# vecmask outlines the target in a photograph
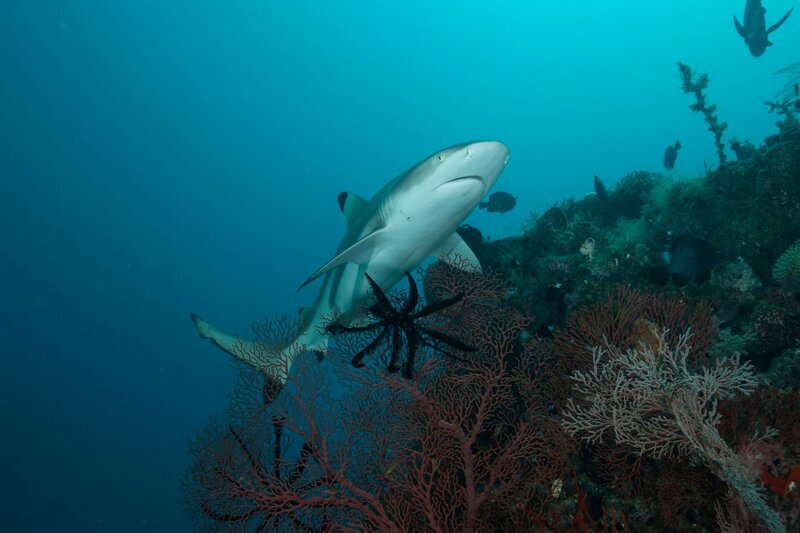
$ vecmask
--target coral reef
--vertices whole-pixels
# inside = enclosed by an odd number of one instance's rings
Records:
[[[792,282],[796,283],[800,282],[800,241],[797,241],[784,252],[775,262],[772,269],[772,275],[774,279],[780,283],[785,283]]]
[[[787,107],[778,133],[760,145],[731,139],[736,161],[726,161],[721,139],[725,128],[704,96],[709,78],[681,65],[684,89],[696,97],[692,109],[703,113],[715,137],[721,165],[694,180],[679,180],[657,173],[636,170],[608,186],[595,176],[595,194],[563,201],[528,220],[520,236],[493,241],[484,239],[477,227],[459,228],[485,268],[479,273],[460,257],[449,257],[419,273],[424,297],[415,313],[416,296],[392,290],[383,309],[406,328],[340,330],[324,363],[308,358],[280,391],[246,368],[223,420],[211,424],[192,446],[193,464],[186,478],[186,503],[199,526],[210,529],[441,531],[635,531],[798,530],[800,519],[800,131],[787,122],[796,111]],[[278,353],[294,327],[285,319],[258,326],[258,349]],[[350,362],[367,347],[371,354],[354,369]],[[412,326],[426,332],[427,343],[415,343]],[[426,303],[437,311],[423,314]]]
[[[414,380],[384,372],[393,356],[391,344],[382,345],[382,353],[362,369],[353,369],[348,361],[380,334],[348,331],[339,334],[329,360],[339,366],[340,387],[348,393],[333,394],[322,366],[309,361],[290,380],[283,395],[270,404],[260,404],[237,397],[236,414],[225,425],[213,424],[193,447],[194,463],[187,476],[186,502],[201,526],[282,530],[485,531],[499,526],[508,531],[525,531],[539,523],[562,528],[562,514],[546,512],[548,502],[560,495],[569,470],[568,455],[575,450],[541,392],[543,361],[533,342],[518,343],[519,335],[530,320],[522,313],[501,304],[506,287],[489,277],[472,272],[444,276],[436,270],[426,276],[434,292],[463,294],[458,304],[441,310],[459,321],[457,330],[477,348],[476,356],[468,360],[434,357],[435,351],[417,362]],[[291,445],[281,434],[295,435],[295,460],[286,460]],[[258,385],[251,386],[250,399],[258,396]],[[281,346],[273,340],[259,345]]]
[[[527,223],[522,236],[483,244],[479,258],[513,282],[508,302],[536,316],[527,330],[556,355],[557,377],[552,380],[563,390],[553,399],[563,407],[570,397],[568,375],[592,369],[592,350],[613,345],[622,351],[654,346],[658,334],[671,330],[675,336],[691,332],[690,368],[695,372],[732,356],[751,361],[760,372],[758,379],[794,395],[800,386],[800,307],[800,284],[794,282],[794,245],[800,237],[800,138],[797,130],[782,128],[780,136],[760,146],[738,141],[737,161],[730,161],[696,180],[675,180],[657,173],[633,172],[604,190],[607,201],[590,198],[563,201]],[[756,526],[749,508],[733,505],[735,498],[713,503],[731,484],[692,459],[640,457],[636,452],[606,441],[580,453],[581,485],[601,499],[623,510],[631,527],[712,530],[725,525],[741,529]],[[753,457],[780,448],[782,456],[760,470],[768,474],[749,478],[768,491],[764,501],[790,530],[800,525],[800,492],[792,485],[793,467],[800,463],[796,432],[790,423],[782,422],[779,428],[771,417],[779,405],[756,391],[748,401],[761,407],[747,411],[748,425],[735,432],[719,431],[733,453]],[[670,276],[669,254],[675,240],[684,235],[709,243],[716,252],[710,276],[679,285]],[[747,451],[753,436],[771,426],[778,434]],[[720,428],[743,415],[723,408]],[[667,321],[658,307],[684,306]],[[655,485],[642,482],[647,478],[660,480]]]
[[[768,506],[756,483],[759,474],[748,463],[747,457],[737,454],[722,438],[717,430],[721,417],[716,408],[718,401],[753,392],[756,382],[751,368],[735,357],[731,360],[718,360],[712,368],[703,368],[700,374],[691,371],[687,361],[691,348],[688,334],[684,334],[671,345],[662,334],[656,338],[657,348],[643,342],[638,349],[622,350],[612,345],[594,348],[592,367],[586,371],[576,371],[572,374],[577,400],[570,399],[564,414],[564,426],[568,433],[595,444],[603,442],[611,434],[616,444],[628,447],[636,454],[657,459],[696,455],[711,472],[728,484],[733,507],[744,506],[773,532],[786,531],[778,514]],[[753,445],[777,434],[770,428],[755,439]]]

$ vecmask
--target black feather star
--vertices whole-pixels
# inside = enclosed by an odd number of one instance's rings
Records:
[[[326,327],[330,333],[363,333],[380,330],[379,334],[353,357],[352,364],[356,367],[364,367],[364,357],[375,352],[383,342],[389,341],[391,348],[388,370],[391,374],[400,370],[400,356],[404,344],[408,347],[405,362],[402,368],[402,375],[408,379],[412,379],[415,357],[419,346],[424,345],[453,358],[463,360],[438,346],[436,342],[462,351],[473,352],[475,348],[464,343],[452,336],[422,324],[420,320],[457,303],[463,299],[463,293],[453,297],[430,303],[416,311],[419,301],[419,292],[415,281],[410,273],[405,271],[409,286],[408,297],[400,309],[394,307],[385,293],[369,275],[364,273],[372,289],[376,301],[369,309],[370,314],[377,318],[375,322],[362,326],[346,326],[336,323],[332,323]]]

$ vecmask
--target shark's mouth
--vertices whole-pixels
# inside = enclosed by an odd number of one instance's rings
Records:
[[[443,183],[434,189],[435,190],[447,185],[457,182],[468,180],[474,180],[484,183],[484,181],[482,177],[478,175],[471,175],[467,176],[463,176],[455,178]]]

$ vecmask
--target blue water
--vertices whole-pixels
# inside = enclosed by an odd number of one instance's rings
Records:
[[[590,191],[594,173],[610,185],[632,169],[660,170],[664,147],[680,138],[683,146],[672,176],[694,178],[716,163],[714,146],[702,118],[689,110],[690,98],[681,94],[675,61],[683,61],[711,75],[710,97],[730,126],[727,135],[758,142],[776,130],[764,104],[784,83],[773,71],[800,59],[800,14],[796,13],[773,36],[774,45],[762,58],[752,58],[733,27],[732,16],[743,12],[744,0],[728,1],[430,1],[170,1],[6,0],[0,10],[0,471],[0,529],[7,531],[184,531],[191,527],[181,510],[180,476],[188,464],[187,443],[211,415],[222,411],[235,373],[227,357],[199,337],[187,317],[191,310],[232,331],[247,333],[250,321],[275,312],[291,313],[314,298],[314,287],[295,293],[295,287],[331,255],[344,229],[335,196],[344,189],[370,196],[387,180],[435,150],[467,139],[502,139],[511,149],[511,161],[496,187],[519,196],[518,206],[506,215],[476,213],[467,221],[495,238],[516,234],[531,211],[541,212],[554,202]],[[771,24],[792,5],[787,0],[765,1]]]

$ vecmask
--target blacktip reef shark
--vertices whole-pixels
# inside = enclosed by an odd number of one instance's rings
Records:
[[[792,12],[792,8],[777,22],[768,28],[766,25],[766,10],[763,6],[761,0],[747,0],[744,13],[743,24],[734,16],[734,23],[737,31],[745,41],[751,53],[755,57],[760,57],[772,43],[768,39],[769,34],[778,29],[788,18]]]
[[[472,251],[456,232],[457,228],[473,210],[497,180],[508,160],[509,152],[505,144],[495,141],[480,141],[457,145],[437,152],[387,183],[369,201],[350,192],[339,194],[339,203],[347,222],[347,230],[333,257],[309,277],[300,288],[324,274],[324,280],[313,306],[301,310],[297,337],[279,354],[259,353],[257,341],[241,338],[222,331],[195,315],[191,315],[200,335],[243,362],[260,370],[280,383],[285,383],[293,357],[306,350],[323,354],[327,351],[328,339],[325,329],[334,314],[343,325],[355,318],[355,313],[372,298],[372,291],[365,275],[369,274],[382,290],[388,291],[404,277],[406,271],[414,271],[426,257],[438,258],[447,253],[459,255],[479,268],[479,262]]]

